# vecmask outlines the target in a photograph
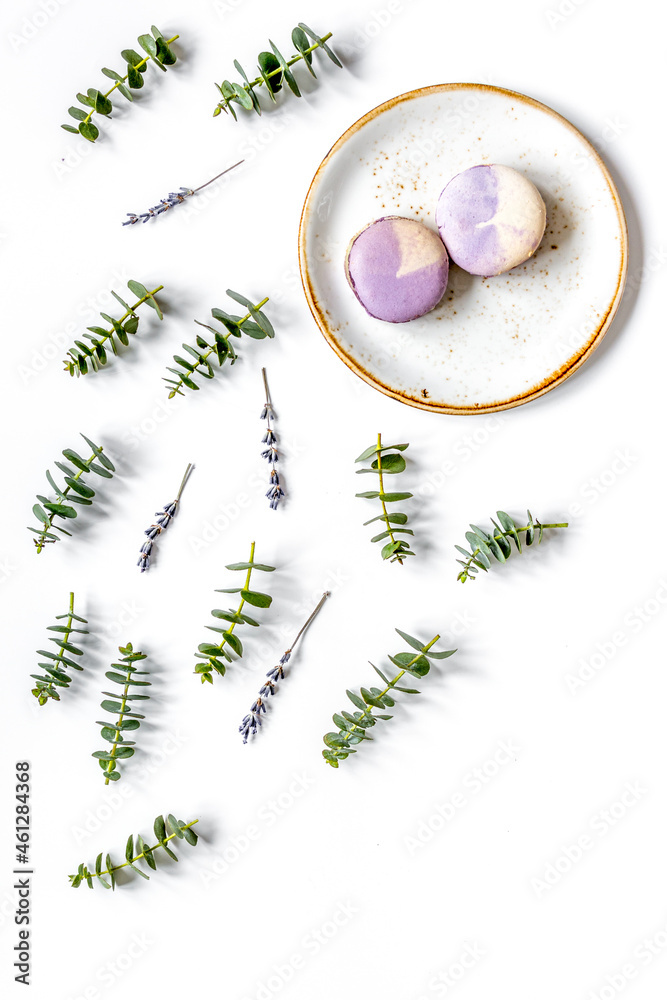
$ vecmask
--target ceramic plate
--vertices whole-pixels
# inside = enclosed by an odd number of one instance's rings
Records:
[[[320,165],[306,197],[299,234],[301,276],[310,308],[329,345],[353,371],[380,391],[411,405],[445,413],[487,412],[513,407],[541,395],[564,380],[590,356],[608,329],[621,299],[627,266],[627,232],[622,205],[613,181],[595,149],[568,121],[546,106],[526,96],[481,84],[443,84],[400,95],[366,114],[342,135]],[[524,173],[539,188],[547,208],[547,226],[541,246],[527,263],[495,278],[473,277],[452,264],[447,292],[434,311],[407,324],[390,324],[368,317],[346,282],[344,260],[349,240],[370,221],[388,214],[419,219],[435,229],[436,200],[447,181],[462,170],[479,163],[504,163]]]

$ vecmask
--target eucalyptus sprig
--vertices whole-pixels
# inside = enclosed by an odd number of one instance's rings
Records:
[[[155,296],[164,286],[160,285],[150,291],[140,282],[130,279],[127,287],[139,298],[133,305],[129,305],[114,290],[110,292],[126,312],[117,319],[103,312],[99,313],[103,320],[110,325],[111,329],[94,326],[86,327],[91,333],[82,335],[91,342],[91,347],[80,340],[75,340],[75,346],[67,352],[68,357],[64,362],[65,369],[70,375],[78,377],[89,372],[95,372],[107,364],[109,347],[114,356],[118,354],[118,343],[124,346],[128,346],[129,336],[137,332],[140,318],[135,311],[146,302],[157,314],[160,321],[164,317]]]
[[[57,653],[47,650],[37,650],[39,655],[47,658],[48,662],[37,665],[46,671],[46,676],[30,674],[37,682],[31,693],[36,697],[41,707],[50,700],[59,701],[60,695],[57,688],[68,688],[72,678],[65,672],[68,668],[80,671],[84,670],[79,662],[70,657],[74,656],[81,657],[84,652],[70,640],[73,634],[88,635],[88,630],[75,627],[74,622],[86,624],[88,620],[74,613],[74,593],[70,593],[68,611],[64,614],[55,616],[57,621],[66,619],[66,624],[48,626],[47,630],[58,633],[57,637],[49,637],[49,641],[54,642],[58,649]]]
[[[302,96],[295,78],[291,71],[293,65],[302,60],[312,76],[316,77],[313,65],[313,52],[319,47],[335,65],[342,68],[342,63],[326,43],[331,36],[330,32],[321,37],[314,33],[305,23],[301,22],[292,32],[292,42],[297,51],[288,61],[284,58],[273,42],[269,40],[272,52],[264,51],[259,53],[258,60],[259,76],[251,81],[238,61],[234,59],[234,65],[244,83],[231,82],[225,79],[221,85],[216,84],[222,96],[212,115],[218,116],[222,111],[230,112],[235,121],[237,117],[233,104],[236,103],[246,110],[253,110],[259,115],[263,114],[261,105],[254,88],[265,85],[271,101],[275,103],[277,94],[285,82],[296,97]]]
[[[243,737],[243,743],[246,744],[250,735],[255,736],[262,724],[262,713],[266,713],[266,699],[276,693],[278,682],[285,678],[285,668],[298,641],[311,624],[321,609],[326,600],[331,594],[327,590],[323,595],[315,608],[298,632],[289,648],[284,652],[277,665],[272,668],[266,675],[267,679],[263,684],[256,699],[251,706],[249,712],[239,726],[239,731]]]
[[[247,312],[244,316],[231,315],[216,307],[211,310],[212,317],[220,322],[225,329],[226,333],[195,320],[198,325],[211,332],[214,339],[212,345],[199,333],[196,338],[196,348],[184,343],[183,348],[190,356],[190,360],[178,355],[173,356],[173,360],[179,365],[179,369],[168,367],[168,371],[177,376],[177,380],[164,378],[169,391],[168,398],[172,398],[177,394],[184,395],[181,389],[199,390],[200,386],[194,381],[194,375],[199,375],[206,379],[214,379],[216,371],[210,360],[215,360],[220,368],[227,360],[232,366],[237,359],[237,354],[229,339],[231,336],[239,338],[244,334],[253,339],[273,338],[275,334],[272,325],[260,308],[269,301],[267,296],[256,305],[240,294],[229,289],[225,292],[230,298],[246,307]]]
[[[117,761],[133,757],[135,743],[126,740],[123,734],[128,731],[138,730],[145,716],[129,710],[128,703],[151,698],[149,694],[130,694],[130,688],[150,686],[150,681],[136,679],[137,676],[146,676],[149,672],[136,669],[135,663],[146,659],[146,655],[140,651],[135,652],[131,643],[119,648],[121,662],[112,664],[110,670],[105,672],[105,676],[110,680],[122,686],[122,692],[101,692],[112,699],[101,701],[101,707],[106,711],[119,717],[111,726],[107,720],[99,722],[102,738],[112,746],[109,750],[96,751],[91,755],[97,759],[105,775],[105,785],[120,779],[121,773],[117,767]]]
[[[486,572],[490,567],[492,558],[501,563],[505,563],[512,553],[511,541],[513,541],[518,552],[522,552],[520,533],[525,533],[524,544],[529,547],[534,542],[536,529],[538,533],[537,541],[538,545],[542,540],[543,534],[546,529],[568,528],[568,522],[543,524],[538,520],[533,520],[531,513],[527,511],[527,526],[518,527],[513,519],[503,511],[497,511],[498,523],[491,517],[494,530],[491,534],[472,524],[465,536],[470,546],[470,551],[456,544],[455,548],[466,558],[456,560],[463,567],[456,578],[464,583],[467,579],[474,579],[480,568]]]
[[[54,518],[73,519],[77,517],[77,510],[70,505],[74,503],[86,506],[92,505],[96,493],[84,480],[84,474],[94,473],[99,476],[108,479],[112,478],[115,468],[102,449],[81,433],[81,435],[92,451],[91,457],[85,460],[76,452],[70,449],[64,449],[62,454],[78,471],[63,463],[56,461],[55,465],[64,474],[66,486],[62,488],[58,486],[50,472],[46,470],[46,477],[56,496],[55,501],[50,501],[47,496],[37,495],[38,502],[33,507],[33,512],[40,523],[41,528],[27,527],[38,536],[33,540],[39,555],[45,545],[59,541],[60,537],[52,532],[57,531],[64,535],[71,536],[70,532],[54,523]]]
[[[143,78],[148,62],[152,60],[162,71],[166,71],[166,67],[175,64],[177,57],[169,46],[179,38],[178,34],[166,40],[157,27],[151,26],[151,34],[143,34],[138,37],[138,43],[147,54],[144,58],[133,49],[123,49],[121,55],[126,64],[126,73],[121,75],[113,69],[103,68],[102,73],[114,82],[113,86],[104,93],[90,87],[85,94],[79,92],[76,96],[80,104],[89,109],[87,113],[75,105],[68,109],[69,115],[79,123],[77,128],[67,123],[61,126],[65,131],[81,135],[92,143],[99,137],[99,130],[92,120],[94,113],[109,117],[114,108],[109,96],[116,90],[129,101],[133,101],[132,90],[142,89],[144,82]]]
[[[181,820],[177,820],[171,813],[165,817],[160,815],[155,819],[153,828],[157,843],[149,847],[144,841],[141,834],[129,836],[125,851],[125,862],[114,865],[108,852],[103,863],[103,852],[98,855],[92,872],[84,863],[79,865],[76,874],[68,876],[72,887],[77,888],[85,881],[89,888],[93,888],[93,878],[97,879],[105,888],[116,889],[116,872],[127,867],[147,880],[151,877],[135,864],[143,859],[151,870],[157,870],[154,854],[160,847],[175,863],[179,860],[175,853],[168,847],[168,843],[175,838],[183,839],[192,846],[196,846],[198,839],[197,835],[191,828],[199,821],[196,819],[186,824]]]
[[[402,564],[405,557],[413,555],[406,540],[395,538],[399,534],[414,535],[413,530],[403,527],[408,521],[407,514],[400,512],[388,512],[386,504],[400,501],[411,498],[413,494],[406,492],[386,492],[384,485],[384,476],[398,474],[404,471],[406,463],[401,453],[410,446],[406,443],[387,446],[382,444],[381,436],[378,432],[377,443],[361,453],[354,462],[364,462],[375,456],[369,468],[357,470],[357,474],[376,474],[379,479],[379,490],[356,493],[357,497],[368,499],[380,499],[382,513],[366,522],[365,525],[379,521],[383,523],[385,529],[372,538],[372,543],[389,539],[381,550],[382,558]]]
[[[213,609],[210,615],[228,623],[226,627],[206,626],[210,630],[221,634],[221,640],[219,644],[201,643],[195,656],[204,662],[196,664],[195,671],[201,678],[202,683],[213,683],[213,671],[223,677],[226,672],[226,664],[222,661],[232,662],[230,650],[241,658],[243,654],[243,644],[234,631],[237,625],[247,625],[258,628],[260,623],[242,611],[246,603],[259,608],[268,608],[272,602],[272,596],[250,589],[252,571],[273,572],[276,567],[254,562],[255,544],[254,540],[251,545],[249,561],[226,565],[227,570],[247,572],[243,587],[221,589],[215,591],[222,593],[240,594],[241,598],[238,608],[227,610]]]
[[[417,677],[424,677],[430,669],[429,659],[444,659],[452,655],[457,650],[435,651],[431,649],[441,636],[436,636],[426,644],[402,631],[395,629],[404,641],[418,653],[403,651],[387,658],[399,670],[391,679],[371,663],[373,668],[383,681],[384,687],[360,688],[360,694],[347,689],[346,694],[356,710],[352,713],[345,711],[333,715],[333,721],[338,728],[338,732],[329,732],[323,738],[327,748],[321,752],[327,763],[337,768],[341,760],[356,752],[355,745],[373,739],[367,732],[380,720],[387,721],[393,716],[381,713],[373,713],[373,709],[391,708],[395,703],[393,695],[397,692],[408,694],[418,694],[419,690],[399,686],[399,681],[408,673]]]

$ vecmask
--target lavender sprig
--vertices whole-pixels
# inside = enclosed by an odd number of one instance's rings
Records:
[[[255,735],[262,724],[261,714],[266,712],[265,699],[275,694],[279,680],[285,679],[284,669],[290,658],[295,645],[317,615],[330,594],[329,590],[323,594],[315,608],[297,634],[291,645],[280,658],[279,663],[266,674],[267,679],[261,687],[257,698],[239,727],[239,731],[243,737],[243,744],[247,743],[250,735]]]
[[[176,499],[171,503],[164,506],[161,512],[156,512],[156,522],[143,532],[148,537],[141,547],[139,559],[137,563],[142,573],[149,569],[152,549],[154,542],[161,533],[166,530],[174,516],[185,485],[194,465],[189,463],[181,483]]]
[[[268,447],[261,453],[262,457],[268,461],[271,467],[270,476],[270,485],[266,495],[269,500],[271,509],[277,509],[280,501],[285,495],[280,483],[280,478],[276,466],[279,460],[279,454],[276,446],[277,438],[272,426],[271,421],[275,416],[271,400],[265,368],[261,368],[265,391],[265,402],[259,419],[266,420],[266,430],[261,442]]]
[[[223,171],[204,184],[194,189],[181,187],[178,192],[170,192],[167,197],[161,200],[159,204],[152,207],[147,211],[139,214],[132,212],[127,214],[128,220],[122,223],[123,226],[133,225],[138,222],[146,223],[149,219],[157,217],[170,209],[182,204],[185,200],[244,162],[245,161],[241,160]]]

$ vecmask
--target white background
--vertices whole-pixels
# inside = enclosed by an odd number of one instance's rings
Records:
[[[664,700],[667,693],[660,636],[667,593],[661,498],[664,485],[663,169],[655,147],[661,124],[661,29],[649,5],[596,0],[467,4],[342,0],[328,11],[311,0],[93,4],[29,0],[3,9],[4,184],[0,218],[3,294],[3,530],[0,545],[4,651],[0,866],[1,974],[11,996],[24,994],[13,982],[13,763],[28,758],[33,770],[33,987],[34,998],[138,998],[153,993],[295,1000],[353,995],[402,1000],[454,995],[461,1000],[662,997],[667,979]],[[309,315],[297,275],[297,225],[308,183],[333,140],[367,110],[402,91],[445,81],[486,81],[527,93],[567,116],[599,147],[621,191],[630,227],[629,286],[614,325],[594,357],[567,383],[531,404],[493,417],[433,416],[386,399],[352,375],[330,351]],[[373,683],[372,661],[402,647],[393,626],[460,649],[421,682],[422,697],[404,700],[370,745],[335,771],[322,762],[322,739],[348,688]],[[300,102],[289,94],[266,117],[212,118],[216,81],[233,74],[234,57],[250,67],[269,37],[290,54],[290,30],[301,18],[332,38],[346,65],[342,72],[318,57],[319,81]],[[227,307],[227,286],[270,302],[276,340],[242,343],[243,360],[194,395],[168,403],[160,380],[169,359],[213,306]],[[80,430],[103,443],[119,469],[72,537],[36,557],[26,526],[43,474]],[[194,651],[223,596],[212,592],[237,582],[223,565],[244,559],[254,537],[258,558],[278,567],[268,583],[275,600],[242,658],[211,689],[192,674]],[[376,512],[360,499],[352,460],[378,432],[411,443],[403,485],[414,492],[415,558],[402,567],[383,563],[362,522]],[[122,107],[95,147],[58,129],[77,90],[101,85],[101,73],[156,20],[166,35],[179,32],[179,63],[162,76],[149,67],[141,100]],[[103,670],[128,638],[149,654],[154,686],[137,752],[117,786],[106,789],[95,761]],[[144,320],[131,349],[99,375],[73,381],[60,369],[64,350],[129,277],[164,286],[165,323]],[[67,875],[102,850],[121,856],[129,832],[149,833],[156,813],[200,819],[198,848],[179,846],[180,865],[162,864],[147,884],[135,876],[116,892],[69,888]],[[473,584],[457,584],[454,548],[471,520],[485,525],[498,506],[521,518],[527,504],[541,520],[568,518],[572,527]],[[28,690],[47,624],[65,610],[70,589],[90,623],[85,669],[59,703],[39,708]],[[236,730],[264,675],[325,587],[333,595],[296,654],[260,739],[244,747]],[[274,513],[261,495],[261,365],[266,364],[277,410],[288,502]],[[242,155],[247,163],[224,183],[147,226],[120,228],[125,212],[144,210],[177,185],[198,185]],[[161,541],[155,567],[142,577],[134,564],[144,528],[174,493],[188,460],[196,464],[176,521]],[[593,656],[593,677],[574,691],[568,682]],[[458,793],[465,802],[446,823],[436,812]],[[589,847],[575,864],[563,854],[583,836]],[[503,740],[512,750],[492,763]]]

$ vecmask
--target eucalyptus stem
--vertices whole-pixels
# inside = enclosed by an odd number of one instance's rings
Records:
[[[297,98],[302,96],[297,80],[291,71],[291,67],[302,60],[312,77],[317,76],[313,67],[313,52],[319,48],[338,68],[343,65],[326,43],[332,36],[332,32],[320,37],[302,21],[293,30],[291,38],[297,52],[286,60],[273,42],[269,39],[270,50],[260,52],[257,59],[259,75],[250,80],[239,62],[234,59],[234,65],[242,79],[242,83],[225,80],[220,85],[216,84],[221,94],[221,99],[215,107],[213,115],[217,116],[223,111],[229,111],[236,121],[237,115],[233,104],[237,104],[246,110],[254,110],[258,115],[262,115],[262,108],[254,88],[265,85],[270,99],[275,103],[275,95],[286,85]]]
[[[184,395],[183,389],[199,390],[200,386],[194,381],[193,376],[199,375],[205,379],[214,379],[215,372],[209,359],[213,354],[220,367],[227,361],[232,365],[238,356],[230,342],[230,336],[240,337],[245,334],[253,339],[273,338],[274,334],[273,328],[267,317],[261,312],[261,308],[270,300],[266,296],[256,305],[245,297],[228,289],[227,294],[235,301],[244,304],[248,310],[240,319],[219,309],[211,309],[212,316],[222,324],[226,333],[198,320],[194,320],[197,325],[210,331],[214,337],[213,343],[209,343],[198,333],[196,340],[196,348],[184,343],[183,347],[193,360],[174,354],[173,359],[180,369],[168,367],[169,372],[177,376],[177,380],[165,378],[170,400],[177,394]]]
[[[304,58],[304,56],[313,52],[320,47],[320,42],[315,42],[299,53],[295,55],[286,61],[287,66],[290,67],[299,61]],[[282,65],[275,69],[266,73],[266,78],[270,79],[283,73],[284,71]],[[249,87],[253,87],[261,85],[264,81],[264,77],[260,76],[249,82]],[[328,41],[332,36],[332,32],[328,32],[321,38],[322,42]]]
[[[470,546],[469,550],[458,545],[454,546],[466,559],[456,559],[462,567],[458,574],[457,579],[464,583],[470,578],[474,579],[480,569],[486,572],[490,567],[492,558],[501,563],[505,563],[512,553],[512,540],[518,553],[522,552],[522,545],[520,534],[525,534],[524,544],[529,547],[535,539],[535,533],[538,532],[537,543],[541,542],[545,530],[565,528],[569,526],[567,522],[543,523],[533,517],[530,511],[527,512],[528,522],[526,526],[517,526],[513,518],[500,509],[497,513],[499,524],[492,518],[493,532],[489,534],[472,523],[465,537]]]
[[[77,888],[84,882],[92,889],[96,878],[104,888],[114,890],[116,886],[116,872],[128,867],[147,881],[151,877],[141,868],[136,866],[137,862],[143,859],[151,870],[157,870],[154,852],[161,848],[174,862],[180,860],[168,845],[174,838],[183,839],[192,846],[196,846],[199,837],[191,828],[199,821],[196,819],[187,823],[177,819],[171,813],[166,816],[158,815],[153,823],[153,829],[157,842],[151,847],[145,843],[141,834],[131,834],[126,843],[125,850],[125,862],[113,865],[110,854],[106,853],[106,868],[102,868],[103,851],[98,854],[93,868],[89,869],[85,863],[79,864],[76,874],[68,876],[72,887]],[[109,876],[108,882],[103,876]]]
[[[254,561],[255,542],[252,542],[248,562],[228,564],[225,568],[235,571],[245,571],[245,581],[243,587],[225,588],[216,592],[238,594],[242,595],[238,608],[229,610],[213,609],[211,613],[213,617],[227,623],[226,627],[209,625],[207,628],[222,635],[221,641],[217,644],[207,642],[199,644],[196,658],[205,662],[196,664],[195,673],[201,676],[202,683],[213,681],[213,670],[223,677],[226,671],[226,666],[222,659],[232,663],[230,649],[239,657],[243,657],[243,644],[234,630],[239,624],[257,627],[261,624],[244,612],[245,605],[249,604],[258,608],[269,608],[272,602],[270,595],[249,589],[253,570],[272,573],[276,567]]]
[[[134,865],[138,861],[146,857],[146,852],[151,854],[165,843],[179,836],[180,835],[175,832],[166,836],[163,841],[158,841],[158,843],[150,847],[146,847],[138,854],[130,859],[118,865],[114,865],[110,868],[101,870],[98,874],[103,875],[114,873],[122,868]],[[180,827],[180,830],[188,829],[195,825],[199,820],[197,819]]]
[[[550,529],[565,528],[570,525],[566,522],[559,523],[543,523],[539,526],[543,529]],[[498,531],[491,534],[491,537],[497,542],[502,538],[508,539],[513,536],[511,532]],[[478,547],[473,552],[470,557],[469,564],[479,555],[482,550]],[[515,530],[522,533],[529,531],[531,525],[521,527],[517,526]]]
[[[381,710],[394,707],[396,694],[417,695],[419,690],[398,685],[406,673],[419,677],[427,676],[431,667],[430,660],[446,659],[457,650],[436,651],[431,648],[439,640],[439,634],[426,643],[396,628],[397,633],[411,649],[388,656],[389,661],[399,670],[391,679],[371,662],[372,667],[384,683],[384,688],[372,687],[361,687],[358,692],[346,690],[347,697],[357,711],[353,713],[343,710],[333,715],[333,721],[338,730],[326,733],[323,738],[326,748],[322,753],[327,763],[336,769],[340,761],[357,752],[357,745],[373,739],[367,732],[379,722],[392,719],[391,715],[386,714]],[[373,715],[373,709],[380,709],[379,713]]]
[[[135,49],[123,49],[120,54],[127,72],[121,76],[116,70],[105,67],[101,69],[102,74],[113,81],[112,86],[105,92],[89,87],[85,93],[79,92],[76,96],[79,105],[70,106],[67,113],[77,124],[64,124],[60,127],[69,132],[80,135],[93,144],[101,133],[92,118],[96,114],[108,119],[115,108],[109,96],[118,94],[131,103],[134,99],[131,92],[143,89],[147,62],[152,59],[159,68],[163,71],[177,62],[177,56],[169,47],[170,43],[178,39],[178,34],[167,40],[156,26],[152,24],[151,33],[138,36],[137,41],[146,54],[143,58]]]
[[[119,744],[118,737],[120,733],[124,716],[127,709],[127,698],[129,691],[131,676],[131,671],[128,674],[121,698],[121,706],[118,715],[118,720],[115,726],[116,734],[116,738],[109,752],[113,759],[108,761],[105,770],[105,785],[108,785],[110,781],[109,774],[116,769],[116,752]]]
[[[118,319],[119,324],[121,324],[130,316],[134,316],[136,309],[151,298],[158,292],[162,290],[165,286],[161,285],[148,292],[127,309],[125,313]],[[99,342],[103,343],[116,333],[115,329],[112,327],[106,334],[106,336],[99,338]]]
[[[44,522],[44,528],[41,534],[35,540],[37,554],[41,553],[42,550],[49,540],[47,536],[51,528],[52,529],[67,535],[71,534],[54,523],[54,517],[60,516],[57,511],[50,511],[48,514],[48,522]],[[58,494],[58,499],[66,499],[74,488],[68,484],[63,489],[59,489]],[[71,478],[74,482],[78,482],[83,473],[88,470],[80,469]],[[94,452],[90,459],[86,463],[89,467],[99,455],[99,452]]]
[[[252,566],[249,566],[246,574],[244,587],[243,589],[248,591],[252,572]],[[242,597],[238,608],[236,611],[236,615],[240,617],[246,602],[244,597]],[[254,559],[255,545],[255,540],[251,544],[250,553],[248,561],[249,563],[253,563]],[[218,646],[220,653],[228,641],[228,637],[223,635],[223,642]],[[230,628],[228,630],[228,634],[233,634],[235,627],[239,623],[235,621],[230,624]]]
[[[377,434],[377,468],[379,480],[379,485],[380,499],[383,515],[383,519],[387,527],[388,536],[394,546],[396,541],[389,519],[389,514],[384,500],[381,496],[385,493],[384,484],[384,479],[382,465],[382,456],[381,452],[382,446],[381,437],[381,433]],[[403,566],[403,559],[399,550],[396,555],[396,561]]]
[[[73,644],[78,640],[72,636],[88,634],[87,630],[73,626],[75,620],[84,625],[88,622],[74,611],[74,593],[70,591],[68,612],[55,618],[59,622],[66,618],[65,626],[59,624],[47,627],[47,631],[57,633],[57,637],[49,636],[49,641],[55,643],[58,651],[54,653],[46,649],[36,651],[45,661],[37,664],[46,672],[42,675],[30,674],[37,683],[31,692],[37,699],[40,706],[45,705],[49,699],[60,701],[59,688],[68,689],[71,679],[67,672],[69,668],[80,671],[84,668],[72,657],[81,657],[85,651]]]
[[[383,558],[402,565],[405,558],[414,555],[406,539],[397,538],[397,535],[413,535],[413,530],[404,526],[408,523],[408,515],[400,511],[389,512],[387,504],[412,498],[412,494],[404,491],[396,492],[384,489],[386,476],[399,474],[405,470],[406,463],[402,453],[410,446],[406,443],[385,446],[378,432],[376,443],[365,449],[356,459],[356,463],[371,461],[371,466],[357,470],[357,474],[373,474],[378,476],[378,489],[357,493],[355,496],[366,499],[379,499],[382,513],[365,521],[365,525],[381,521],[382,531],[370,540],[373,542],[383,541],[381,553]]]
[[[113,356],[118,355],[118,345],[128,346],[130,337],[135,335],[139,327],[140,317],[136,312],[145,302],[157,315],[159,320],[163,321],[163,313],[154,295],[165,287],[161,284],[151,291],[138,281],[131,279],[126,283],[137,299],[132,306],[112,289],[110,294],[126,310],[118,319],[104,312],[100,312],[101,319],[111,327],[87,326],[88,333],[83,334],[83,339],[74,341],[74,345],[67,352],[67,356],[64,360],[64,370],[77,378],[90,372],[98,372],[100,368],[106,366],[110,356],[109,350]]]
[[[377,697],[381,699],[386,696],[389,691],[394,688],[399,681],[419,659],[425,653],[440,639],[439,633],[429,642],[423,647],[422,651],[417,653],[403,669],[394,677],[380,693]],[[367,705],[359,718],[364,719],[371,713],[373,705]],[[356,728],[363,732],[363,727],[357,723]]]
[[[103,95],[106,98],[117,89],[119,85],[123,84],[128,80],[129,73],[114,82],[113,86]],[[140,71],[140,68],[146,65],[150,60],[152,56],[148,55],[137,64],[132,67],[135,71]],[[89,122],[96,110],[94,107],[90,111],[83,120],[85,122]],[[165,44],[169,45],[180,37],[178,34],[167,40]]]
[[[134,754],[135,742],[127,739],[124,733],[130,732],[135,733],[140,728],[145,716],[134,710],[134,702],[150,700],[150,695],[137,693],[135,688],[143,689],[152,685],[150,681],[136,679],[148,675],[148,671],[137,670],[136,664],[148,658],[143,652],[134,650],[132,642],[118,648],[121,655],[121,662],[111,664],[111,668],[105,672],[105,678],[121,686],[120,692],[104,691],[105,699],[101,703],[101,709],[118,717],[114,722],[97,721],[101,728],[100,736],[111,748],[93,752],[92,756],[96,759],[104,774],[106,786],[110,781],[118,781],[122,776],[117,767],[118,761],[130,759]],[[135,689],[135,693],[130,694],[130,687]],[[132,703],[128,708],[128,702]]]
[[[198,367],[204,367],[203,361],[205,361],[209,358],[211,354],[216,353],[216,347],[211,347],[200,355],[202,360],[197,361],[194,367],[195,373]],[[252,314],[248,311],[242,318],[237,321],[239,326],[246,322],[252,318]],[[260,309],[264,305],[270,300],[266,297],[258,303],[256,308]],[[225,335],[223,334],[222,336],[226,343],[229,344],[229,338],[230,334]],[[194,322],[203,327],[208,328],[207,324],[205,324],[197,320]],[[181,379],[181,385],[183,384]]]

